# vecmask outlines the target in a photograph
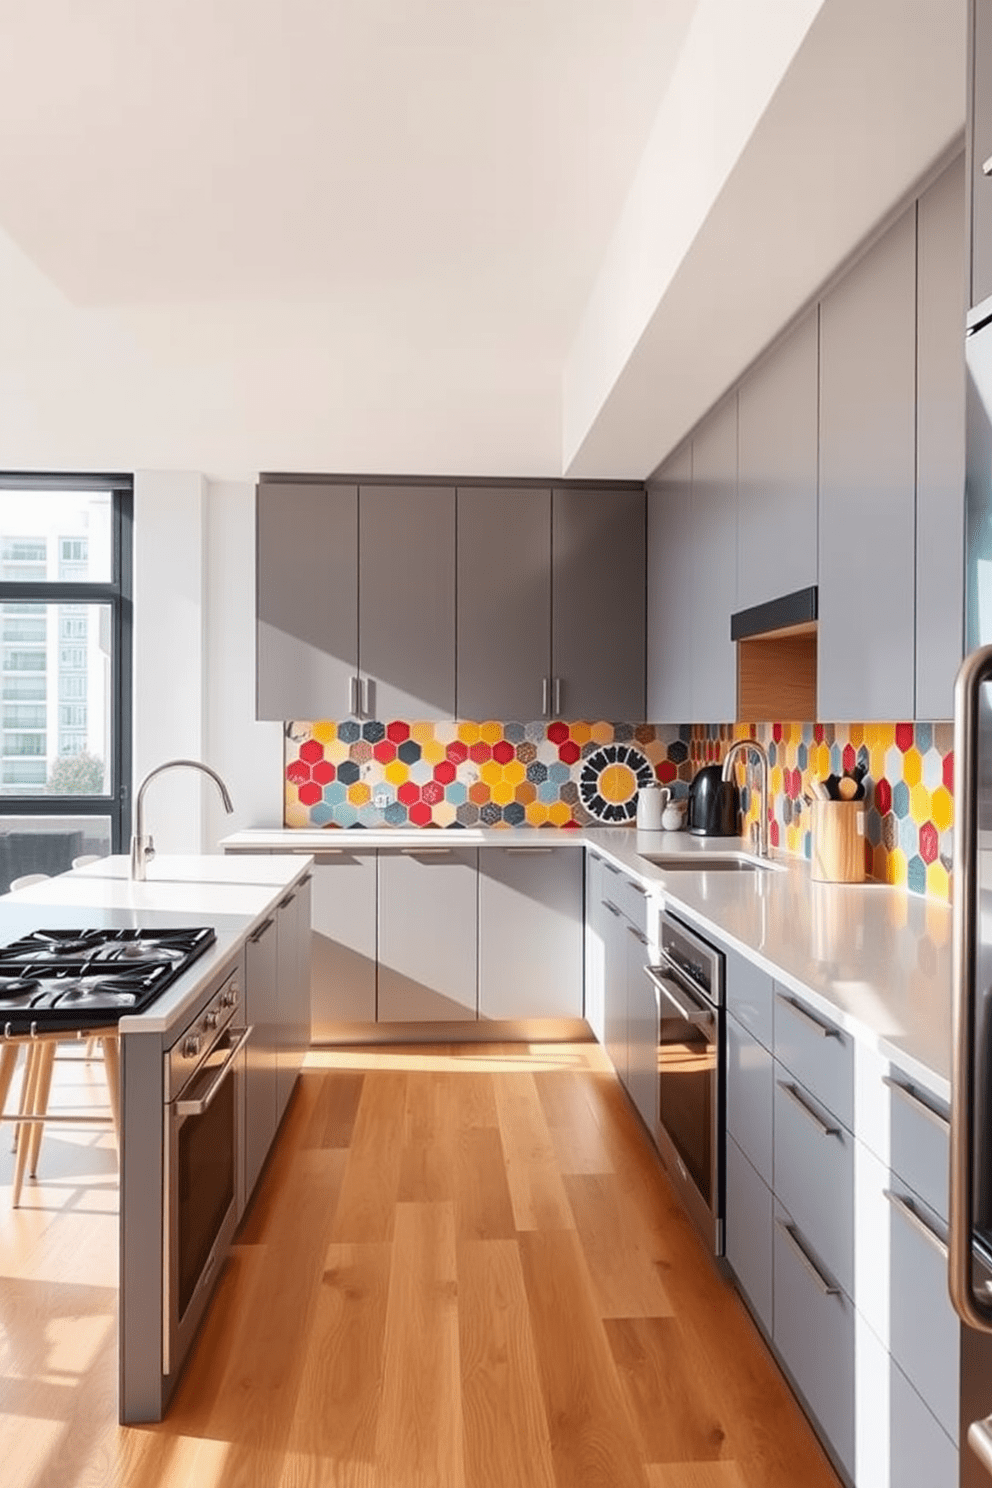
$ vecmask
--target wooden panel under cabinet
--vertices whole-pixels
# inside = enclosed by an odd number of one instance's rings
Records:
[[[378,1022],[442,1022],[477,1018],[478,893],[478,849],[433,848],[425,844],[423,848],[378,851]]]
[[[583,1011],[583,851],[573,848],[487,848],[479,854],[479,1017],[516,1020],[531,1018],[581,1018]]]
[[[358,665],[358,490],[353,484],[262,481],[256,491],[256,717],[273,720],[345,717],[352,706],[352,680]]]
[[[457,489],[457,717],[468,719],[537,720],[550,710],[551,648],[551,490],[516,487],[471,486]]]

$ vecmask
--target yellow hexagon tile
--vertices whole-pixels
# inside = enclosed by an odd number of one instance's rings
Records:
[[[503,767],[497,761],[489,760],[481,764],[480,769],[480,777],[486,784],[492,787],[502,780]]]
[[[479,725],[474,722],[461,721],[458,725],[458,739],[463,742],[469,745],[479,742]]]
[[[571,808],[567,803],[559,801],[552,804],[548,810],[548,819],[550,824],[559,827],[565,826],[572,818]]]
[[[398,758],[389,762],[385,767],[383,773],[385,780],[394,785],[404,784],[409,779],[409,770],[407,765]]]
[[[348,801],[355,806],[367,805],[372,799],[372,793],[369,786],[362,780],[349,786],[347,792]]]
[[[881,744],[869,746],[869,774],[875,782],[885,777],[885,762],[888,746]]]
[[[422,742],[422,758],[432,765],[440,763],[446,757],[446,749],[443,743],[433,738]]]
[[[856,751],[865,741],[865,727],[861,724],[851,723],[848,729],[849,741]]]
[[[324,755],[325,759],[336,765],[348,759],[350,746],[338,738],[334,738],[324,745]]]
[[[314,739],[326,745],[337,738],[337,723],[324,720],[313,723],[310,733]]]
[[[499,722],[490,720],[482,723],[479,730],[480,739],[484,742],[493,745],[500,742],[503,737],[503,725]]]
[[[570,734],[573,741],[581,746],[590,740],[592,736],[590,725],[583,721],[570,724]]]
[[[435,727],[433,722],[425,721],[412,722],[410,729],[410,735],[413,740],[423,745],[428,742],[433,741],[435,737]]]
[[[514,759],[503,766],[503,779],[511,784],[515,786],[520,784],[525,778],[526,772],[525,766],[518,760]]]
[[[938,830],[942,832],[948,830],[954,824],[953,799],[949,791],[942,785],[932,792],[931,801],[931,818]]]
[[[950,876],[942,864],[938,861],[927,865],[926,884],[928,894],[935,898],[947,901],[950,896]]]
[[[905,782],[911,789],[922,781],[922,757],[919,751],[915,746],[911,746],[905,753],[903,763],[902,776]]]
[[[500,806],[505,806],[511,803],[514,799],[514,786],[510,783],[504,780],[500,780],[492,786],[491,792],[493,801]]]
[[[932,807],[932,798],[931,793],[921,782],[912,786],[910,793],[910,814],[912,819],[918,826],[931,819]]]
[[[432,819],[435,824],[442,827],[449,827],[453,825],[458,817],[455,806],[447,801],[443,801],[432,808]]]
[[[895,848],[889,853],[886,878],[888,882],[900,886],[905,884],[907,880],[907,861],[905,853],[899,848]]]
[[[864,742],[871,751],[878,749],[884,753],[895,741],[895,732],[894,725],[890,723],[871,723],[864,726]]]
[[[535,801],[528,804],[525,808],[526,819],[531,826],[542,826],[548,823],[548,806],[541,802]]]
[[[783,790],[783,769],[779,766],[775,764],[770,773],[770,787],[772,794],[777,796],[782,794]]]

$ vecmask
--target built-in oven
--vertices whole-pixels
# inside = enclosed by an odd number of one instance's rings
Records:
[[[165,1052],[165,1133],[163,1177],[163,1374],[168,1376],[181,1365],[210,1296],[215,1271],[224,1258],[244,1206],[243,1173],[244,1052],[253,1030],[244,1026],[241,970],[226,978],[194,1021]]]
[[[662,909],[658,927],[658,964],[645,968],[655,987],[659,1012],[658,1088],[659,1094],[657,1140],[664,1163],[690,1217],[715,1255],[724,1254],[724,1133],[725,1103],[722,1049],[724,1034],[724,956],[695,932]]]

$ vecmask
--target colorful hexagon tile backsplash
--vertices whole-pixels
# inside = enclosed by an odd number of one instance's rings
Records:
[[[779,851],[810,857],[809,778],[866,766],[866,868],[869,877],[943,900],[949,899],[952,825],[952,726],[948,723],[697,725],[677,726],[596,722],[424,722],[349,720],[287,723],[285,730],[285,826],[302,828],[578,826],[633,821],[638,787],[653,776],[683,797],[698,768],[721,759],[732,739],[754,736],[767,747],[770,764],[770,841]],[[744,764],[738,764],[746,820],[755,819],[759,804]]]

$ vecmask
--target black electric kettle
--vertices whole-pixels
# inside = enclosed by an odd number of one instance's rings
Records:
[[[688,829],[692,835],[734,836],[738,834],[738,791],[735,783],[722,781],[722,767],[716,763],[703,768],[694,776],[689,789],[689,808]]]

